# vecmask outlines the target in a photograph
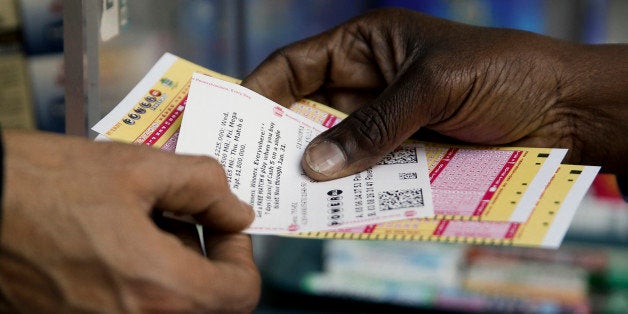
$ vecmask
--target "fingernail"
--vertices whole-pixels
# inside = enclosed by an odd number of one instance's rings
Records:
[[[326,176],[330,176],[334,174],[345,167],[346,161],[345,155],[337,144],[328,141],[324,141],[310,147],[307,149],[305,158],[308,165],[311,169]]]

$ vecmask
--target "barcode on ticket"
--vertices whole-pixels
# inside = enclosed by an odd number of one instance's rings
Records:
[[[408,172],[406,173],[399,173],[399,179],[402,180],[409,180],[416,179],[418,178],[418,174],[415,172]]]
[[[385,156],[377,165],[384,165],[405,164],[418,163],[418,159],[415,147],[404,147],[397,149]]]
[[[403,209],[416,207],[420,207],[424,206],[423,192],[421,188],[417,189],[398,190],[379,192],[379,200],[380,210],[386,210]]]

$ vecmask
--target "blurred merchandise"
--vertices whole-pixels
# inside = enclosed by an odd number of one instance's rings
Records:
[[[463,276],[463,282],[462,286],[466,291],[503,298],[521,299],[527,302],[552,302],[562,309],[570,308],[578,312],[588,311],[588,278],[585,269],[569,264],[541,259],[537,260],[532,253],[530,257],[526,256],[534,250],[522,251],[523,255],[516,258],[505,257],[497,250],[484,250],[479,254],[470,248],[469,252],[473,259],[469,258]]]
[[[35,122],[30,90],[30,85],[26,62],[24,56],[20,50],[16,48],[8,48],[2,49],[0,46],[0,85],[3,89],[0,89],[0,123],[3,128],[35,129]]]
[[[27,55],[54,53],[59,53],[63,51],[62,8],[62,0],[19,0],[19,7],[22,23],[24,49]]]
[[[370,277],[400,281],[417,282],[423,282],[427,285],[433,284],[439,287],[453,287],[458,286],[456,271],[464,257],[459,246],[455,245],[442,246],[434,243],[418,244],[411,242],[396,242],[392,243],[385,241],[325,241],[323,267],[327,274],[350,274],[359,275],[368,274]]]
[[[297,264],[299,260],[285,256],[295,254],[312,261],[312,251],[304,256],[300,250],[288,250],[295,247],[292,239],[276,239],[285,244],[283,250],[274,252],[280,256],[269,257],[261,263],[272,261],[274,266],[289,274],[266,278],[271,285],[278,284],[280,291],[296,289],[306,294],[381,303],[416,308],[431,308],[443,310],[471,312],[517,312],[578,313],[601,312],[606,309],[623,312],[628,311],[628,304],[622,299],[626,294],[628,280],[627,251],[613,247],[571,244],[557,250],[514,248],[427,243],[344,240],[325,241],[320,243],[322,252],[320,268],[314,267],[312,263]]]
[[[588,194],[583,200],[573,219],[571,226],[566,236],[566,240],[592,242],[606,244],[611,244],[624,245],[628,244],[628,203],[625,202],[620,195],[615,176],[610,174],[599,174],[594,181]]]
[[[0,34],[13,31],[17,29],[19,25],[19,21],[17,13],[16,5],[15,0],[0,0]]]
[[[32,96],[34,100],[35,111],[38,129],[48,131],[62,133],[65,131],[65,105],[64,90],[63,53],[37,56],[32,56],[27,59],[29,73],[30,73]]]
[[[63,133],[65,129],[65,104],[63,74],[63,45],[62,12],[62,0],[17,0],[18,13],[21,24],[21,31],[22,35],[21,48],[25,55],[28,72],[30,96],[33,105],[36,127],[41,130]]]

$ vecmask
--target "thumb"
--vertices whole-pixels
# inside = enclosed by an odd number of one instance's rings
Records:
[[[422,105],[421,96],[414,85],[410,83],[401,83],[397,82],[386,89],[375,101],[356,110],[340,123],[334,127],[320,134],[309,143],[302,158],[302,167],[308,176],[319,181],[326,181],[350,175],[364,170],[380,161],[385,156],[431,120],[428,107]]]

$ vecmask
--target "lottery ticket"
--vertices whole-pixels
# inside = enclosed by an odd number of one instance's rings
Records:
[[[456,242],[474,244],[507,245],[552,248],[558,248],[562,241],[578,206],[599,170],[597,166],[561,165],[542,194],[528,220],[522,223],[516,222],[471,221],[440,219],[410,219],[380,224],[374,224],[358,228],[346,229],[339,232],[316,232],[301,234],[305,237],[336,239],[402,240],[411,241],[427,241]]]
[[[240,82],[231,77],[212,71],[166,52],[156,63],[152,68],[119,104],[91,129],[95,131],[107,139],[121,142],[141,144],[158,147],[164,150],[171,151],[175,150],[181,122],[193,73],[201,73],[218,78],[225,81]]]
[[[201,74],[194,74],[192,80],[176,151],[182,154],[208,155],[214,157],[224,166],[229,184],[234,193],[252,205],[257,217],[247,233],[270,233],[321,230],[415,217],[433,217],[433,209],[424,148],[423,144],[408,144],[386,156],[379,164],[360,173],[340,179],[324,182],[315,182],[304,174],[301,167],[301,157],[309,140],[327,128],[239,85]]]

